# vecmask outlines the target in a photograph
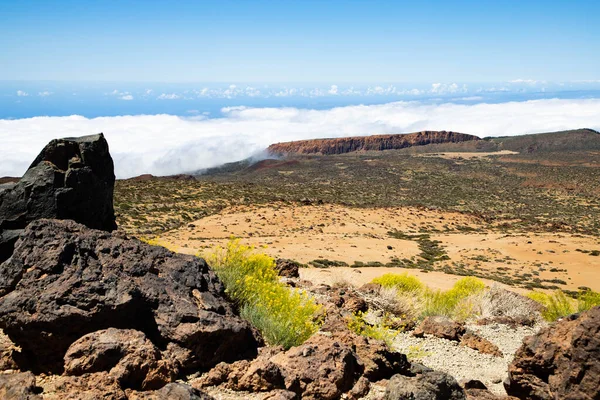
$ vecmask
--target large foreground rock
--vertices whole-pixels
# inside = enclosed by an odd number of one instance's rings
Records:
[[[7,183],[0,186],[0,263],[8,258],[12,252],[18,234],[32,221],[43,218],[72,219],[91,228],[109,231],[116,229],[113,205],[113,192],[115,179],[113,161],[109,153],[108,144],[102,134],[82,137],[53,140],[42,150],[18,183]]]
[[[110,328],[129,329],[141,332],[144,338],[132,333],[142,343],[147,338],[162,354],[161,358],[174,360],[180,373],[193,369],[207,369],[222,361],[231,361],[256,353],[257,340],[249,324],[239,318],[224,297],[224,289],[221,283],[203,260],[195,257],[175,254],[161,247],[150,246],[139,241],[88,228],[73,221],[42,220],[31,223],[23,232],[11,258],[0,266],[0,327],[22,351],[21,367],[30,368],[34,371],[63,373],[63,358],[72,344],[86,334]],[[69,371],[96,370],[96,364],[71,355],[67,358]],[[121,354],[129,354],[133,351],[119,347]],[[100,343],[92,338],[88,343]]]
[[[523,399],[600,399],[600,307],[596,307],[578,316],[573,316],[569,319],[557,322],[544,329],[537,334],[526,338],[509,367],[509,376],[505,386],[508,394]]]

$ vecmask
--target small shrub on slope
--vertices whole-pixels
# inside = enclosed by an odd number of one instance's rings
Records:
[[[282,346],[288,348],[301,344],[319,329],[319,323],[316,317],[321,308],[305,293],[288,287],[279,281],[275,268],[275,263],[273,259],[263,254],[255,254],[252,247],[244,246],[237,240],[231,240],[226,247],[218,247],[205,257],[222,281],[230,298],[239,304],[242,317],[246,319],[258,329],[269,344]]]
[[[417,315],[421,318],[428,316],[444,316],[458,320],[466,320],[475,314],[486,285],[479,279],[472,277],[465,277],[456,282],[451,289],[446,291],[429,289],[418,278],[405,274],[393,274],[389,273],[375,279],[371,282],[380,284],[384,288],[395,288],[398,301],[392,302],[387,298],[384,304],[398,304],[411,305],[415,309],[410,311],[406,310],[402,311],[404,316]]]
[[[350,330],[359,335],[384,341],[388,347],[392,347],[392,343],[398,332],[392,331],[389,326],[388,326],[383,323],[372,325],[368,323],[364,320],[364,315],[361,311],[352,315],[348,318],[347,325]]]
[[[555,321],[560,318],[579,312],[583,312],[588,310],[595,306],[600,305],[600,293],[589,290],[580,292],[576,300],[569,297],[563,292],[558,290],[551,294],[533,291],[527,294],[529,298],[536,301],[546,307],[542,312],[542,316],[548,321]]]
[[[417,277],[409,275],[406,273],[402,274],[398,274],[388,273],[374,279],[372,282],[380,285],[387,288],[393,287],[400,292],[420,292],[425,286]]]

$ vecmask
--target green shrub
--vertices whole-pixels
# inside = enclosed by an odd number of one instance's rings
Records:
[[[423,295],[424,299],[424,307],[422,312],[422,316],[444,316],[458,320],[466,320],[474,314],[475,303],[472,296],[482,293],[485,288],[485,284],[481,280],[471,277],[465,277],[456,282],[452,288],[448,291],[434,290],[429,289],[424,291]]]
[[[600,305],[600,293],[589,290],[580,292],[578,299],[578,312],[583,312]]]
[[[579,312],[583,312],[600,305],[600,293],[589,290],[580,291],[576,299],[569,298],[563,291],[558,290],[551,294],[533,291],[528,293],[527,297],[541,304],[545,307],[541,314],[547,321],[554,321],[560,318]]]
[[[350,316],[347,321],[347,325],[350,330],[359,335],[384,341],[388,347],[391,347],[394,339],[398,333],[392,330],[384,323],[373,325],[368,324],[364,319],[364,313],[359,312]]]
[[[319,329],[319,322],[316,317],[321,308],[304,292],[290,288],[280,282],[275,267],[274,259],[263,254],[255,254],[252,247],[241,245],[238,240],[231,240],[225,248],[218,247],[205,257],[225,286],[227,295],[240,306],[242,317],[246,319],[258,329],[269,344],[282,346],[288,348],[301,344]]]
[[[372,282],[380,285],[384,287],[393,287],[400,292],[418,292],[422,291],[425,286],[417,277],[406,274],[408,273],[398,274],[388,273],[376,278]]]

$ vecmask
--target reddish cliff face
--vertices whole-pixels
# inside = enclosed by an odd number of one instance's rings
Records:
[[[371,136],[307,140],[279,143],[269,146],[268,151],[272,154],[339,154],[357,151],[398,149],[415,146],[438,143],[452,143],[476,140],[481,140],[477,136],[447,131],[423,131],[414,133],[406,134],[375,135]]]

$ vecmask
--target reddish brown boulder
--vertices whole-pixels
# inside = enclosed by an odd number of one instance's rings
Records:
[[[422,337],[427,334],[440,338],[456,341],[459,341],[461,337],[466,331],[464,324],[458,323],[444,317],[438,316],[431,316],[424,319],[413,332],[413,336],[418,337]]]
[[[557,322],[542,330],[535,335],[527,337],[515,355],[513,362],[509,366],[509,375],[505,385],[507,393],[516,397],[536,400],[557,399],[600,399],[600,339],[600,307],[596,307],[586,312]]]
[[[278,354],[271,358],[272,362],[280,368],[284,377],[286,389],[301,394],[303,399],[318,399],[327,400],[339,398],[342,394],[351,390],[362,371],[352,349],[324,335],[315,335],[302,345]]]
[[[70,346],[65,355],[65,366],[64,371],[66,375],[81,375],[101,371],[108,371],[110,376],[116,379],[122,388],[132,388],[145,390],[159,388],[175,379],[179,371],[172,361],[163,359],[160,351],[143,333],[135,330],[122,330],[110,328],[88,334],[79,339]]]
[[[460,345],[465,346],[478,351],[484,354],[488,354],[497,357],[502,357],[503,355],[499,348],[494,344],[487,340],[472,332],[466,332],[460,339]]]

